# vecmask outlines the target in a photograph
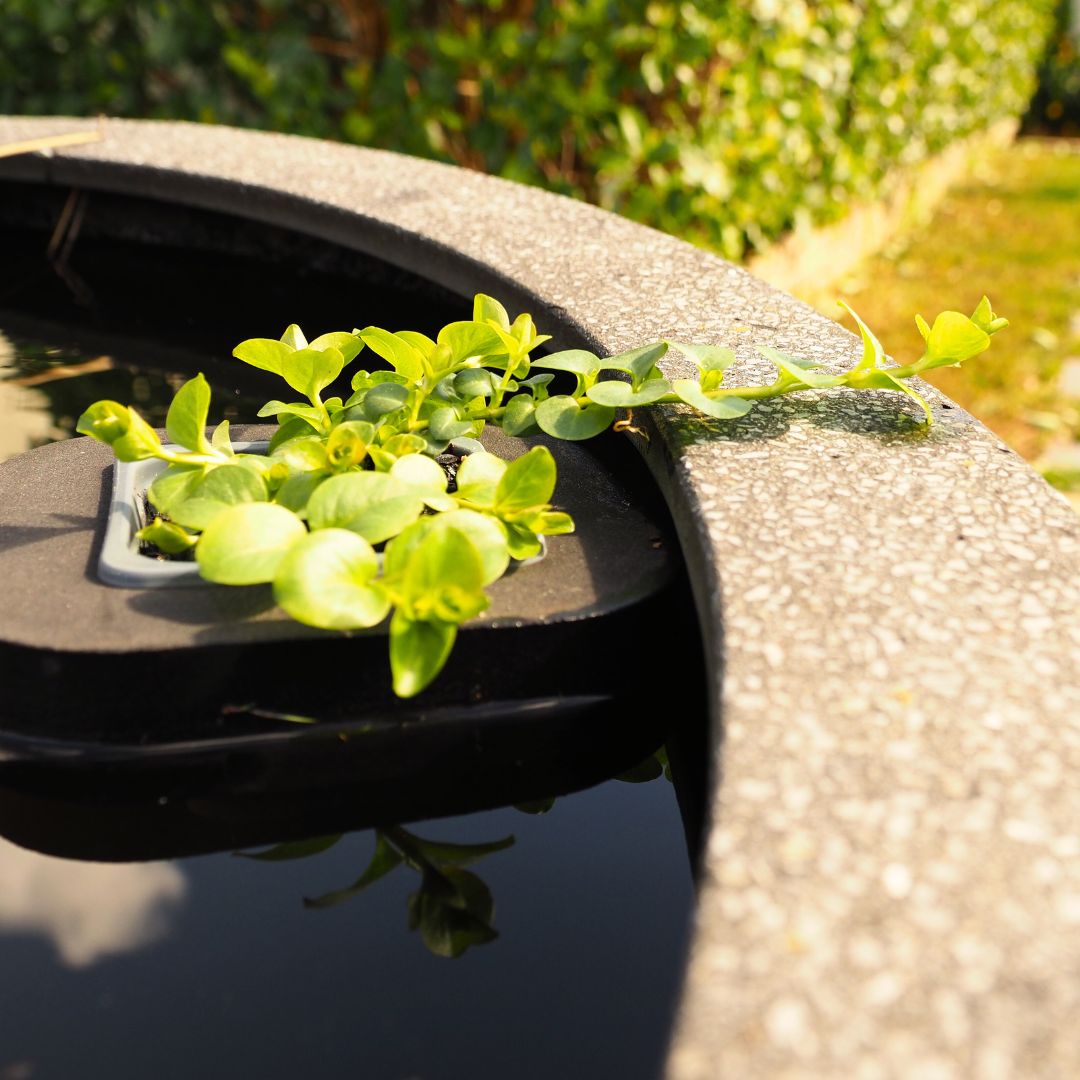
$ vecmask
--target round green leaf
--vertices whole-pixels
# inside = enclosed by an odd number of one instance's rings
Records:
[[[614,408],[628,408],[653,403],[671,392],[671,385],[664,379],[651,379],[642,384],[638,391],[634,391],[630,384],[616,380],[607,380],[597,383],[586,392],[588,398],[596,404]]]
[[[363,536],[370,544],[379,543],[396,535],[419,517],[423,510],[423,497],[416,489],[386,473],[356,472],[335,476],[324,482],[311,496],[307,505],[308,524],[314,530],[334,528],[345,529]]]
[[[535,420],[544,433],[569,441],[577,441],[594,437],[609,427],[616,415],[613,408],[595,404],[581,407],[572,396],[558,395],[541,402],[536,408]]]
[[[209,453],[212,448],[205,435],[205,431],[211,396],[210,387],[201,373],[184,383],[176,393],[168,410],[166,421],[166,432],[170,441],[197,453]]]
[[[307,535],[302,521],[289,510],[271,503],[247,503],[228,508],[216,516],[203,534],[195,551],[201,575],[208,580],[228,585],[247,585],[272,581],[279,564],[291,545]]]
[[[335,348],[342,354],[345,364],[352,362],[365,346],[359,336],[345,332],[330,332],[320,336],[310,343],[310,348],[320,351],[330,348]]]
[[[536,405],[532,395],[522,392],[509,400],[500,422],[502,429],[510,436],[521,436],[535,433],[539,431],[535,416]]]
[[[752,407],[753,403],[737,397],[729,396],[713,398],[705,394],[698,383],[692,380],[677,380],[672,383],[672,389],[681,400],[708,415],[718,419],[732,419],[746,414]]]
[[[283,361],[281,375],[291,387],[311,399],[315,399],[320,392],[337,378],[344,366],[344,358],[338,349],[331,347],[321,350],[302,348],[292,353]]]
[[[483,574],[482,585],[488,585],[500,578],[507,568],[510,559],[506,533],[501,525],[489,515],[466,509],[459,509],[440,514],[432,519],[434,528],[454,528],[466,535],[480,556]]]
[[[334,427],[327,441],[326,450],[328,459],[332,467],[337,470],[358,466],[366,456],[368,446],[375,436],[375,428],[367,421],[348,420]]]
[[[648,377],[655,367],[657,361],[663,357],[668,350],[668,343],[663,341],[633,349],[603,360],[602,365],[604,369],[620,371],[630,374],[634,385],[638,385]]]
[[[506,469],[497,487],[495,503],[498,512],[513,512],[544,505],[550,502],[556,482],[556,464],[550,450],[544,446],[535,446],[524,455],[511,462]]]
[[[732,349],[720,346],[669,342],[670,347],[680,352],[693,361],[702,373],[709,371],[725,371],[736,361],[736,355]]]
[[[284,361],[294,351],[292,347],[284,342],[270,339],[249,339],[237,345],[233,352],[233,356],[254,367],[280,375]]]
[[[390,660],[395,694],[402,698],[412,697],[426,688],[442,669],[451,652],[457,633],[457,626],[453,623],[411,620],[399,610],[394,613],[390,627]]]
[[[474,453],[465,457],[460,466],[456,477],[457,491],[460,497],[480,506],[489,507],[494,505],[497,487],[507,467],[507,463],[496,455],[484,451]]]
[[[436,510],[454,510],[458,501],[452,496],[447,494],[447,476],[441,465],[425,454],[410,454],[396,460],[391,467],[388,475],[413,489],[417,495],[423,499],[426,505]]]
[[[183,499],[171,498],[167,509],[160,507],[178,524],[195,530],[205,530],[217,516],[230,507],[244,503],[265,502],[269,496],[265,481],[259,473],[244,465],[237,463],[223,465],[212,469],[188,489]]]
[[[448,406],[434,410],[429,420],[429,431],[434,440],[445,443],[452,439],[464,434],[472,428],[472,421],[460,419],[456,408]]]
[[[486,397],[490,397],[493,391],[492,379],[490,373],[484,369],[468,369],[457,374],[454,378],[454,390],[464,398]]]
[[[326,629],[347,630],[375,626],[390,612],[390,603],[381,587],[371,584],[378,571],[378,558],[370,544],[355,533],[340,529],[326,529],[303,537],[293,545],[279,563],[273,579],[275,600],[291,617],[305,624]]]
[[[589,375],[599,372],[604,367],[604,363],[594,354],[585,350],[566,350],[535,359],[531,363],[531,367],[552,370],[566,371],[581,375]]]
[[[397,383],[381,383],[372,387],[365,395],[362,406],[365,416],[374,421],[387,414],[395,411],[403,406],[408,399],[409,393],[407,387]]]
[[[437,336],[438,343],[447,345],[451,352],[452,362],[458,363],[474,357],[483,357],[507,352],[498,334],[489,326],[482,322],[468,321],[459,321],[444,326]]]

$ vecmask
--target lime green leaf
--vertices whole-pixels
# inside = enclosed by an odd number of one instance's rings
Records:
[[[670,347],[681,353],[693,362],[703,374],[709,371],[725,371],[734,364],[736,357],[734,351],[729,348],[712,345],[703,345],[674,342],[669,342]]]
[[[275,460],[285,464],[290,474],[325,471],[330,469],[325,441],[318,437],[310,435],[310,428],[307,437],[290,439],[274,451],[273,456]]]
[[[324,421],[324,416],[321,410],[312,405],[300,403],[286,403],[276,400],[272,400],[261,407],[256,416],[261,417],[288,415],[303,420],[308,429],[308,434],[313,429],[321,432]]]
[[[583,350],[566,350],[532,360],[532,367],[537,368],[571,372],[583,376],[594,375],[600,372],[606,364],[596,354]]]
[[[479,358],[506,353],[506,349],[497,333],[489,326],[481,322],[469,321],[449,323],[441,329],[438,335],[438,343],[450,347],[452,363],[458,364],[473,358]]]
[[[360,332],[360,336],[364,343],[393,367],[396,372],[411,382],[419,382],[424,376],[424,358],[421,352],[406,341],[396,335],[377,327],[370,326]]]
[[[367,448],[374,438],[375,432],[373,425],[365,421],[353,421],[344,422],[334,427],[327,440],[326,447],[327,457],[332,468],[336,470],[358,467],[367,455]]]
[[[497,520],[488,515],[466,509],[459,509],[439,514],[431,520],[433,529],[456,529],[467,537],[480,557],[482,572],[481,585],[489,585],[502,576],[508,566],[510,557],[506,532]]]
[[[455,509],[458,501],[447,493],[447,476],[441,465],[428,456],[421,454],[410,454],[396,460],[390,469],[388,475],[412,489],[432,509],[443,511]]]
[[[599,434],[610,426],[616,415],[614,408],[593,404],[582,407],[573,397],[559,395],[545,399],[536,408],[535,418],[538,425],[545,433],[564,440],[575,441],[587,439]]]
[[[507,463],[497,456],[487,452],[479,452],[468,455],[461,463],[456,477],[458,496],[480,506],[489,507],[494,505],[497,487],[507,469]]]
[[[512,397],[507,403],[500,422],[501,427],[508,435],[517,437],[538,433],[539,429],[535,417],[536,404],[531,395],[522,393]]]
[[[390,658],[394,692],[399,697],[408,698],[416,695],[428,686],[443,668],[452,650],[458,627],[452,623],[410,620],[400,609],[394,612],[390,628]]]
[[[365,415],[372,421],[376,421],[385,415],[400,409],[408,399],[409,391],[405,386],[395,383],[380,383],[368,390],[364,398],[362,407]]]
[[[290,386],[314,402],[323,389],[332,383],[342,371],[344,364],[344,358],[341,352],[335,348],[327,348],[321,351],[310,348],[304,348],[290,354],[283,363],[281,374]]]
[[[855,321],[860,331],[864,347],[862,358],[854,370],[873,369],[879,368],[884,365],[886,357],[883,347],[877,338],[865,323],[847,303],[841,300],[839,304]]]
[[[575,532],[575,524],[570,515],[564,512],[556,511],[544,511],[528,521],[528,525],[535,533],[543,535],[561,535]]]
[[[544,446],[535,446],[524,455],[511,462],[505,470],[496,490],[495,507],[498,512],[511,512],[549,504],[554,491],[556,480],[556,463],[550,450]]]
[[[535,557],[542,551],[542,544],[539,538],[533,530],[521,522],[503,522],[507,532],[508,549],[512,558],[521,561]]]
[[[197,453],[207,454],[212,452],[212,447],[206,437],[205,431],[211,396],[210,387],[201,373],[184,383],[176,393],[168,410],[166,421],[166,432],[170,441]]]
[[[458,373],[454,378],[453,385],[455,392],[465,398],[490,397],[494,389],[490,373],[486,369],[472,368]]]
[[[491,321],[505,331],[509,331],[511,325],[507,311],[500,302],[485,294],[479,293],[474,296],[473,313],[473,321],[480,322]]]
[[[658,342],[630,350],[604,360],[602,364],[604,369],[621,371],[630,374],[633,386],[636,388],[650,376],[659,360],[668,352],[668,342]]]
[[[386,473],[372,472],[355,472],[334,476],[327,480],[312,494],[307,506],[307,521],[313,530],[336,528],[349,530],[362,536],[370,543],[379,543],[396,535],[419,517],[423,510],[423,499],[415,489]]]
[[[286,343],[269,339],[256,338],[247,340],[237,345],[233,352],[233,356],[254,367],[281,375],[284,361],[295,350]]]
[[[756,351],[774,364],[780,373],[795,382],[800,382],[811,388],[824,388],[833,387],[844,381],[844,375],[837,376],[815,370],[816,363],[798,357],[794,357],[767,346],[757,346]]]
[[[306,519],[307,505],[313,493],[327,478],[326,473],[314,472],[304,472],[289,476],[276,491],[274,501],[302,517]]]
[[[178,524],[195,530],[205,530],[218,515],[230,507],[243,503],[264,502],[269,498],[266,483],[259,473],[241,464],[224,464],[210,470],[188,489],[182,501],[171,497],[168,507],[160,507]]]
[[[161,552],[171,555],[177,555],[187,551],[196,544],[198,538],[172,522],[166,522],[160,517],[156,517],[152,523],[139,530],[135,535],[139,539],[156,546]]]
[[[970,319],[958,312],[947,311],[937,315],[926,342],[926,355],[916,366],[919,371],[960,363],[986,350],[990,343],[990,335]]]
[[[399,331],[394,335],[399,338],[416,349],[425,358],[430,356],[434,351],[436,347],[436,342],[424,334],[413,331]]]
[[[422,453],[425,448],[425,440],[419,435],[408,433],[400,433],[388,438],[384,446],[387,451],[399,457],[415,453]]]
[[[279,420],[279,426],[271,438],[267,450],[267,455],[273,454],[284,444],[295,438],[311,437],[312,425],[304,418],[293,416],[284,421]]]
[[[298,325],[294,324],[290,324],[283,333],[280,341],[292,350],[301,350],[308,347],[308,343],[305,335]]]
[[[211,437],[211,444],[212,448],[220,452],[232,455],[233,451],[230,433],[230,423],[227,419],[221,421],[215,428]]]
[[[926,321],[921,315],[916,314],[915,319],[917,327],[925,342],[928,340],[931,332],[929,324]]]
[[[991,335],[1008,326],[1009,320],[996,316],[993,311],[988,297],[983,296],[971,318],[973,323],[988,334]]]
[[[112,447],[117,459],[121,461],[136,461],[159,456],[162,444],[156,433],[134,409],[107,400],[95,403],[80,416],[75,429],[80,433],[90,436]]]
[[[429,418],[429,432],[434,440],[445,443],[468,432],[472,426],[472,421],[459,419],[457,409],[451,406],[445,406],[434,411]]]
[[[613,408],[629,408],[654,403],[671,392],[671,386],[663,377],[645,381],[636,392],[630,384],[615,380],[607,380],[599,382],[586,391],[586,396],[596,404]]]
[[[681,400],[708,415],[718,419],[733,419],[746,414],[752,407],[753,403],[735,396],[712,397],[705,394],[698,383],[692,380],[677,380],[672,383],[672,389]]]
[[[352,362],[364,347],[363,341],[356,335],[345,332],[330,332],[320,336],[310,343],[309,348],[320,351],[330,348],[334,348],[342,354],[343,360],[346,365]]]
[[[422,617],[416,612],[427,607],[448,585],[479,594],[484,582],[484,566],[480,554],[464,531],[451,528],[424,528],[419,544],[411,545],[401,582],[405,594],[412,604],[414,617]],[[391,572],[392,563],[387,563],[387,573]]]
[[[893,376],[888,370],[879,370],[856,373],[857,378],[849,374],[848,379],[848,385],[853,388],[860,389],[882,389],[898,391],[912,398],[924,412],[927,426],[933,424],[933,416],[929,406],[923,397],[905,382]]]
[[[391,605],[383,589],[372,581],[378,573],[378,559],[371,545],[355,532],[332,528],[305,535],[293,544],[278,564],[273,579],[275,600],[291,617],[304,624],[326,629],[347,630],[375,626],[387,616]]]
[[[270,503],[248,503],[230,507],[215,517],[202,536],[196,551],[200,572],[207,580],[230,585],[247,585],[271,581],[282,559],[293,544],[307,535],[303,522],[293,513],[280,506]]]
[[[148,492],[148,497],[155,509],[168,516],[172,516],[174,506],[179,505],[188,498],[194,488],[207,473],[207,468],[200,465],[192,466],[172,464],[152,482]]]

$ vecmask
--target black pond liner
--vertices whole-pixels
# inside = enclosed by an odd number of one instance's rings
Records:
[[[0,835],[33,850],[74,860],[116,861],[172,859],[420,821],[474,822],[459,839],[486,839],[485,829],[504,830],[506,807],[573,793],[566,804],[594,808],[560,826],[600,843],[586,867],[552,871],[578,879],[601,871],[603,850],[630,850],[632,827],[652,846],[670,847],[635,818],[608,820],[629,797],[588,790],[666,744],[690,857],[695,861],[704,813],[704,677],[696,620],[669,521],[647,472],[625,440],[612,435],[585,445],[549,443],[560,464],[556,500],[579,522],[576,536],[553,538],[547,559],[496,584],[490,615],[463,629],[448,667],[430,689],[408,703],[391,697],[384,629],[346,636],[305,629],[274,610],[268,588],[112,589],[97,582],[96,564],[111,475],[110,451],[81,439],[42,448],[0,465],[0,759]],[[254,419],[243,407],[276,395],[275,381],[228,358],[240,338],[278,334],[287,319],[315,332],[371,323],[429,331],[469,314],[469,302],[392,266],[295,233],[172,205],[94,193],[79,196],[77,240],[50,258],[45,251],[69,193],[42,186],[1,183],[0,234],[7,258],[0,272],[0,327],[110,356],[130,371],[202,372],[233,406],[234,422]],[[415,1042],[414,1052],[373,1052],[374,1075],[398,1076],[410,1061],[435,1060],[423,1076],[477,1076],[540,1075],[549,1060],[564,1075],[602,1075],[605,1044],[620,1076],[654,1075],[673,1004],[686,911],[666,910],[662,884],[644,889],[664,930],[626,921],[626,931],[678,950],[664,962],[642,946],[642,963],[664,999],[615,1005],[634,979],[594,980],[607,1001],[593,1000],[576,1031],[563,1017],[559,1049],[534,1053],[512,1041],[446,1058],[436,1045],[409,1034],[410,999],[424,992],[386,974],[395,1002],[375,1026]],[[530,980],[530,971],[495,966],[487,976],[461,974],[446,989],[498,1015],[490,979]],[[588,942],[571,936],[575,955],[558,961],[558,940],[543,945],[534,976],[550,990],[590,954]],[[77,414],[88,403],[82,379],[43,384],[57,414]],[[348,1059],[340,1026],[310,1056],[329,1077]],[[313,1037],[307,1029],[280,1041],[281,1072]],[[175,1062],[182,1070],[204,1057],[210,1045],[195,1038]],[[196,876],[215,864],[221,882],[236,873],[210,859],[186,859]],[[528,1016],[542,1001],[505,1017],[535,1039]],[[613,929],[633,905],[607,897]],[[47,990],[86,1007],[68,980]],[[462,1014],[452,1030],[470,1031],[478,1021],[462,1000]],[[439,1007],[420,1005],[417,1021],[439,1024]],[[571,879],[548,882],[556,909]],[[237,438],[266,438],[266,429],[240,427]],[[520,440],[501,440],[504,455],[524,452]],[[645,851],[637,867],[671,862]],[[132,1045],[129,1060],[161,1061]],[[327,1003],[327,1030],[344,1019]],[[606,952],[598,961],[618,970],[622,960]],[[296,713],[318,722],[298,725],[283,718]],[[230,1046],[221,1062],[244,1062]],[[109,1075],[137,1075],[119,1064]]]

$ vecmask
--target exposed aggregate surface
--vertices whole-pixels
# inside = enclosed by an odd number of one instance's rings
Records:
[[[913,408],[896,394],[824,391],[763,405],[737,422],[704,422],[678,406],[659,411],[646,452],[669,497],[689,565],[713,666],[712,711],[716,780],[695,931],[668,1069],[671,1080],[713,1077],[996,1078],[1080,1076],[1080,780],[1080,519],[1029,467],[972,418],[924,386],[938,421],[929,436],[915,429]],[[466,295],[481,288],[529,310],[566,345],[590,343],[612,353],[662,336],[734,346],[741,357],[729,380],[767,378],[751,347],[761,343],[844,367],[859,354],[857,339],[798,302],[703,251],[582,204],[451,167],[333,144],[190,125],[110,121],[103,145],[0,161],[0,174],[132,191],[293,225],[415,269]],[[89,125],[84,121],[0,119],[0,143]]]

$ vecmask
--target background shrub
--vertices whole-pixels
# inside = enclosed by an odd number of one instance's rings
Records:
[[[1063,135],[1075,137],[1080,134],[1080,13],[1073,17],[1071,0],[1059,0],[1056,24],[1038,72],[1038,88],[1024,122],[1024,131],[1028,133]]]
[[[446,160],[578,196],[735,257],[765,245],[803,219],[821,223],[840,216],[851,199],[872,197],[893,166],[912,163],[1002,117],[1021,115],[1034,89],[1034,73],[1053,24],[1054,0],[738,0],[697,4],[687,0],[309,0],[209,0],[204,4],[110,0],[3,0],[0,21],[0,112],[94,114],[186,118],[332,137]]]

